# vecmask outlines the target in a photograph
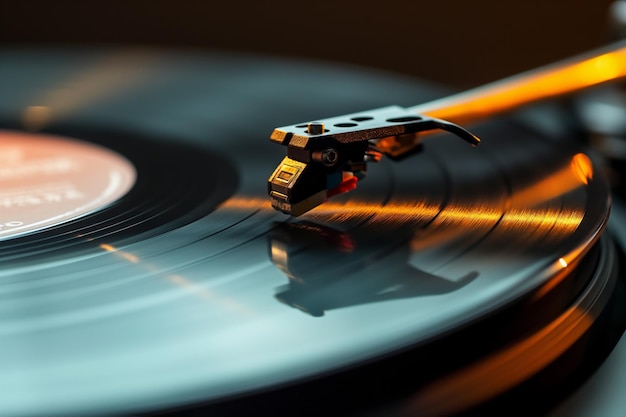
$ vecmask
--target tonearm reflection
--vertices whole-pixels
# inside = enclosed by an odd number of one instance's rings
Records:
[[[363,112],[276,128],[271,135],[271,141],[287,146],[287,155],[278,166],[268,180],[268,190],[273,208],[294,216],[298,216],[325,202],[330,197],[352,190],[365,174],[368,162],[376,162],[384,155],[393,158],[407,156],[418,147],[424,134],[437,130],[450,131],[474,146],[480,143],[478,138],[460,125],[466,125],[542,100],[570,94],[587,88],[626,77],[626,42],[619,42],[577,57],[540,68],[441,99],[407,108],[392,106]]]

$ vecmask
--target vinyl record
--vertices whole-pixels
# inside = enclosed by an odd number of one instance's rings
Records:
[[[448,134],[427,138],[420,153],[399,161],[385,159],[371,166],[356,190],[329,201],[301,217],[291,218],[272,209],[266,194],[267,178],[286,151],[268,140],[272,127],[393,104],[412,105],[443,94],[431,84],[358,68],[221,53],[198,55],[143,51],[29,50],[3,51],[1,60],[0,141],[5,140],[6,181],[0,199],[4,236],[0,242],[0,392],[1,415],[71,415],[147,413],[187,408],[224,416],[254,407],[263,414],[341,415],[382,408],[384,415],[419,410],[424,416],[457,413],[507,392],[547,369],[590,333],[609,304],[615,284],[615,256],[609,239],[601,238],[610,210],[610,190],[590,157],[568,137],[549,135],[512,119],[498,119],[472,128],[484,141],[476,150]],[[105,171],[90,160],[105,159],[126,173],[126,182],[105,200],[78,191],[70,209],[83,208],[79,214],[57,207],[64,194],[42,193],[51,183],[76,188],[90,175],[105,186]],[[48,156],[32,156],[33,166],[63,156],[73,171],[29,172],[28,187],[16,180],[29,143]],[[46,221],[19,232],[10,229],[27,224],[44,204]],[[490,386],[481,374],[497,376],[497,387]],[[58,151],[77,148],[77,156]],[[412,383],[398,385],[410,375]],[[467,386],[483,387],[469,393]]]

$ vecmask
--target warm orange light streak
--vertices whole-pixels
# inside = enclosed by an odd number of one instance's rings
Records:
[[[537,300],[543,297],[549,293],[564,279],[570,274],[570,270],[574,270],[581,260],[583,255],[587,252],[586,250],[591,246],[589,242],[581,242],[578,246],[562,257],[555,262],[555,265],[552,270],[553,277],[540,288],[535,293],[532,298],[533,300]]]
[[[332,202],[327,202],[305,214],[303,218],[327,221],[346,221],[358,218],[371,218],[370,223],[383,223],[397,224],[410,223],[417,226],[433,219],[437,215],[437,223],[441,228],[454,227],[462,227],[471,230],[479,230],[492,227],[495,222],[500,221],[499,228],[527,233],[529,229],[538,229],[549,230],[552,236],[562,235],[566,236],[572,233],[578,226],[582,220],[584,213],[582,209],[565,211],[554,208],[544,208],[510,209],[504,213],[504,207],[500,208],[486,204],[482,206],[470,206],[450,205],[441,210],[439,205],[412,203],[398,203],[382,205],[376,203],[362,202],[352,200],[344,203]],[[234,197],[228,200],[221,207],[229,209],[253,209],[275,211],[266,199]]]
[[[563,210],[558,203],[555,208],[538,207],[543,203],[558,199],[565,194],[580,187],[585,187],[593,175],[593,166],[591,160],[585,154],[579,153],[571,158],[570,162],[548,175],[524,188],[516,190],[506,200],[501,196],[495,196],[491,199],[476,200],[464,204],[452,203],[442,209],[439,201],[416,201],[404,203],[400,201],[385,205],[351,200],[346,202],[328,201],[307,213],[304,217],[326,221],[341,222],[357,219],[368,219],[375,224],[408,224],[419,225],[435,220],[429,229],[437,231],[437,236],[426,237],[422,235],[414,250],[446,240],[445,236],[461,231],[472,232],[483,230],[493,227],[499,220],[498,233],[517,233],[527,239],[531,237],[541,238],[549,233],[551,239],[566,237],[576,229],[582,220],[584,213],[580,210]],[[273,210],[268,199],[234,197],[225,202],[222,207],[232,209]]]
[[[111,245],[107,244],[99,244],[100,248],[108,252],[116,252],[117,250],[116,248]]]
[[[579,187],[586,185],[593,175],[593,167],[591,161],[586,155],[580,153],[573,156],[569,164],[559,169],[542,179],[532,183],[531,185],[523,189],[515,191],[511,198],[513,207],[531,207],[537,204],[565,194]]]
[[[572,158],[570,166],[572,170],[578,177],[582,184],[587,184],[593,177],[593,165],[589,157],[582,153],[578,153]]]
[[[539,300],[548,294],[549,294],[565,279],[570,276],[570,270],[566,268],[569,264],[574,269],[578,264],[580,259],[569,254],[568,255],[572,260],[570,263],[563,258],[559,258],[554,265],[549,271],[550,279],[545,282],[533,295],[531,299],[534,301]],[[572,252],[580,254],[583,251],[577,249]]]
[[[530,377],[558,358],[587,332],[594,321],[594,317],[578,308],[571,308],[553,322],[529,337],[488,357],[437,381],[417,394],[407,407],[407,412],[422,416],[438,416],[454,414],[502,393]]]
[[[626,43],[622,42],[611,46],[597,53],[569,60],[515,76],[458,94],[410,108],[411,111],[461,124],[467,124],[544,99],[565,95],[626,76]]]
[[[165,276],[169,281],[179,286],[189,290],[199,297],[206,301],[210,301],[228,309],[229,311],[238,313],[249,317],[255,315],[253,310],[242,304],[235,301],[234,299],[217,295],[213,292],[199,284],[193,282],[177,274],[169,274]],[[112,253],[133,264],[139,264],[145,269],[153,273],[158,273],[159,269],[157,265],[144,262],[140,263],[140,258],[129,252],[120,250],[112,245],[108,244],[100,244],[99,247],[105,251]]]
[[[114,253],[129,262],[134,263],[138,263],[140,259],[136,256],[132,254],[127,252],[121,251],[111,245],[107,244],[99,244],[100,248],[108,252]]]

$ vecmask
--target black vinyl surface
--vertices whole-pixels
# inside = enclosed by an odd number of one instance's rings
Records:
[[[447,134],[426,139],[423,152],[403,160],[370,164],[368,175],[356,190],[328,202],[300,218],[290,218],[271,209],[266,194],[266,180],[286,151],[267,138],[273,127],[394,104],[409,106],[440,96],[444,91],[430,84],[358,68],[221,53],[197,55],[145,50],[5,50],[0,53],[0,129],[37,131],[100,144],[129,158],[139,174],[134,188],[118,202],[88,216],[23,237],[0,242],[0,408],[0,415],[69,415],[151,413],[196,404],[226,415],[256,406],[261,414],[289,413],[298,396],[318,392],[329,398],[295,413],[351,414],[396,396],[410,399],[394,413],[428,409],[431,416],[448,412],[429,405],[449,388],[457,394],[457,373],[474,365],[503,376],[501,388],[488,388],[450,405],[450,410],[462,410],[516,386],[545,368],[589,334],[611,301],[616,279],[615,256],[607,237],[599,244],[611,208],[609,187],[584,151],[566,137],[549,137],[525,125],[503,119],[473,127],[484,142],[475,149]],[[492,361],[519,345],[520,356],[510,356],[518,368],[537,363],[518,373]],[[408,387],[388,374],[393,369],[419,374]],[[45,120],[28,119],[33,106],[48,108]],[[263,398],[286,398],[281,408]],[[552,337],[566,340],[553,346]]]

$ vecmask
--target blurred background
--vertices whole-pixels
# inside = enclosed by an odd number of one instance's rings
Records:
[[[184,0],[175,1],[147,0],[93,2],[60,0],[54,1],[4,0],[0,6],[0,47],[32,45],[115,45],[186,49],[223,49],[333,61],[376,68],[421,78],[459,88],[475,86],[580,53],[606,43],[609,37],[609,18],[610,0],[530,0],[522,1],[474,0],[429,0],[339,1],[297,2],[282,0],[268,2],[236,1],[217,2]]]

